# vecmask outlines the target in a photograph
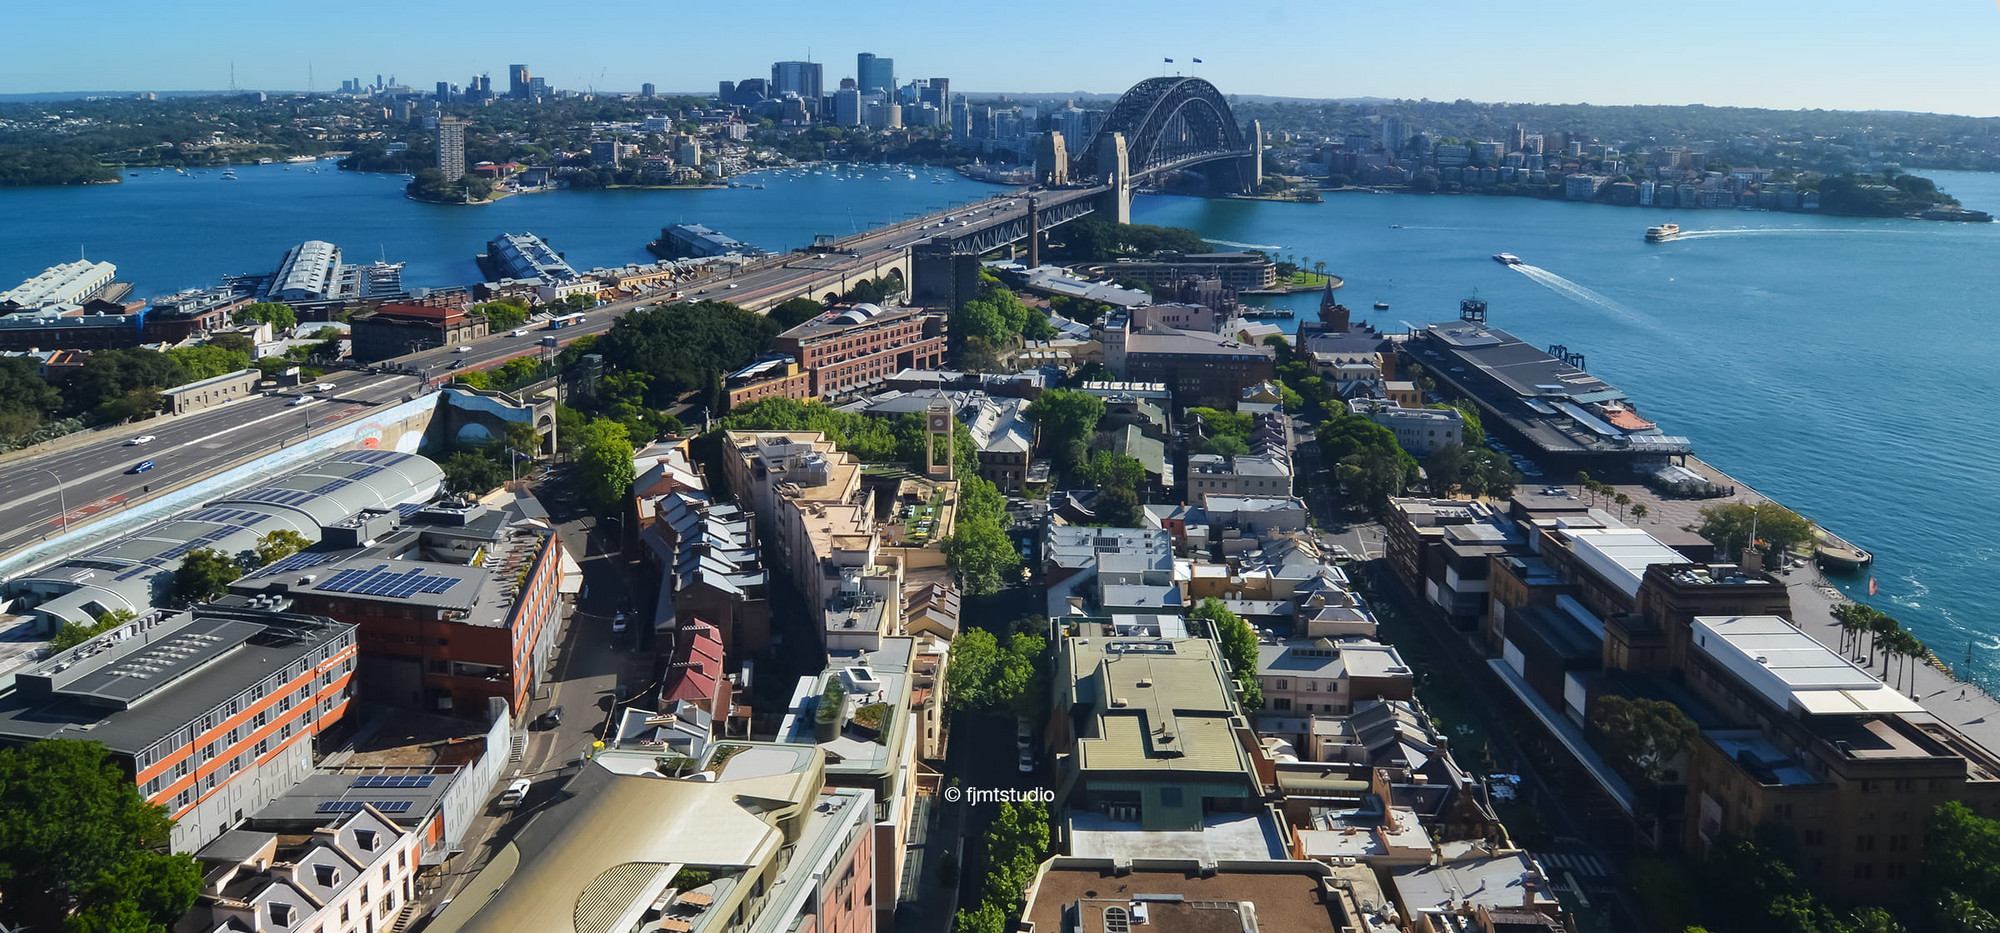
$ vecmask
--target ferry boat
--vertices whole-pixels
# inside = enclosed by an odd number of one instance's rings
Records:
[[[1495,261],[1504,265],[1521,265],[1525,263],[1521,258],[1510,253],[1495,253],[1492,257]]]
[[[1681,233],[1681,229],[1677,223],[1666,223],[1660,225],[1649,227],[1644,234],[1644,241],[1651,243],[1664,242],[1678,237]]]
[[[1374,310],[1382,311],[1383,310],[1390,310],[1390,304],[1385,301],[1376,301],[1373,305]]]

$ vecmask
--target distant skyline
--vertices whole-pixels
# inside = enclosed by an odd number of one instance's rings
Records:
[[[1695,0],[1666,8],[1645,5],[1509,8],[1483,0],[1341,6],[1273,2],[1233,5],[1174,0],[1077,4],[1029,0],[1009,6],[892,2],[864,8],[783,0],[755,7],[663,10],[658,5],[612,0],[578,11],[542,14],[422,0],[357,0],[332,7],[278,7],[235,0],[169,5],[134,0],[84,0],[67,4],[20,4],[9,11],[9,31],[16,36],[68,36],[71,52],[0,59],[0,92],[225,90],[233,61],[240,89],[301,90],[331,91],[350,78],[392,74],[417,89],[488,73],[504,88],[507,65],[521,61],[553,87],[630,93],[651,82],[663,93],[712,92],[716,81],[766,76],[773,60],[823,61],[829,89],[853,74],[855,53],[869,51],[895,59],[898,81],[943,75],[962,93],[1116,93],[1143,78],[1178,69],[1210,79],[1226,94],[1314,98],[1368,97],[1534,103],[1651,104],[1944,112],[2000,116],[2000,66],[1989,52],[2000,43],[2000,2],[1965,0],[1899,8],[1850,0],[1770,0],[1747,4]],[[1111,29],[1100,44],[1065,30]]]

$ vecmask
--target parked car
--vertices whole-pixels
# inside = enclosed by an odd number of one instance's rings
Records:
[[[1026,774],[1032,773],[1035,769],[1035,759],[1032,752],[1024,750],[1020,752],[1018,760],[1018,769],[1021,773]]]
[[[156,439],[153,435],[142,435],[137,437],[130,439],[125,443],[125,446],[138,446],[150,443]]]
[[[127,472],[133,474],[143,473],[154,468],[154,461],[150,460],[144,460],[132,467]]]
[[[545,730],[560,727],[565,709],[559,705],[548,708],[539,718],[539,727]]]
[[[522,803],[532,786],[530,779],[522,778],[511,781],[498,799],[497,804],[501,809],[514,809]]]
[[[1033,729],[1026,718],[1017,718],[1016,742],[1018,751],[1025,755],[1031,750],[1033,742]]]
[[[615,614],[612,624],[612,631],[615,633],[623,633],[628,628],[627,614],[621,611]]]

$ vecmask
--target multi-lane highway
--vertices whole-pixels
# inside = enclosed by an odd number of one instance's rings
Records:
[[[449,346],[384,361],[374,371],[333,373],[320,380],[333,386],[325,391],[284,390],[181,416],[165,416],[0,457],[0,556],[74,527],[80,527],[235,465],[263,456],[332,426],[428,391],[457,371],[486,368],[515,357],[546,351],[541,340],[552,336],[564,345],[582,336],[605,333],[624,312],[662,301],[657,294],[602,306],[589,312],[583,322],[556,330],[539,323],[469,342],[465,353]],[[1024,210],[1026,201],[1011,193],[837,240],[829,252],[772,256],[681,285],[684,300],[726,300],[761,310],[795,296],[822,294],[826,285],[861,274],[880,275],[913,244],[975,224],[991,223]],[[133,472],[140,462],[153,464],[144,472]],[[127,443],[141,437],[152,438],[143,444]]]

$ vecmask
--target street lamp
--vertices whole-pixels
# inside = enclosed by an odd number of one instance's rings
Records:
[[[43,468],[33,468],[38,471],[47,473],[56,481],[58,489],[61,525],[64,535],[68,530],[68,519],[66,501],[66,493],[60,475],[49,469]]]

